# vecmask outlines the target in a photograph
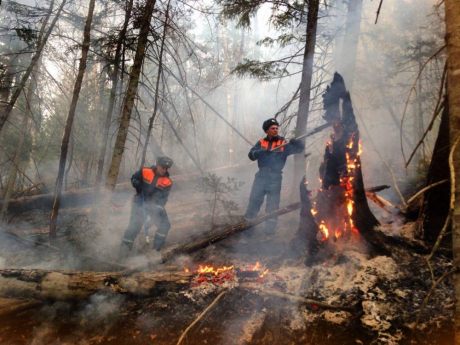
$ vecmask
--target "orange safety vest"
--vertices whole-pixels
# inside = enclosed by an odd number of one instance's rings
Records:
[[[261,146],[261,147],[265,149],[265,150],[269,150],[269,146],[270,142],[268,140],[262,139],[260,140]],[[271,150],[276,147],[282,145],[287,141],[285,140],[279,140],[276,142],[272,142],[272,144],[270,150]],[[278,150],[280,151],[284,151],[284,147],[283,147]]]
[[[143,180],[145,183],[152,184],[153,181],[156,175],[152,168],[143,168],[142,170],[142,174]],[[163,176],[158,178],[156,183],[155,186],[157,187],[164,188],[168,187],[172,185],[172,181],[168,178],[170,177]]]

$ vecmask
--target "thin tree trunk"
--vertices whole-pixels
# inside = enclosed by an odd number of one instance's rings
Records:
[[[147,0],[143,13],[137,48],[128,83],[128,86],[122,107],[122,115],[120,120],[118,133],[107,178],[106,187],[109,192],[113,192],[116,184],[123,155],[125,145],[135,96],[137,92],[138,83],[147,45],[151,19],[156,0]]]
[[[122,46],[125,39],[127,30],[133,7],[134,0],[129,0],[126,9],[124,23],[118,39],[113,65],[113,70],[111,76],[112,87],[111,88],[109,101],[104,128],[98,162],[95,184],[94,197],[93,195],[94,202],[92,210],[92,219],[96,221],[97,215],[98,202],[99,198],[100,184],[101,183],[108,141],[108,135],[112,118],[112,115],[116,100],[116,95],[120,65]]]
[[[14,93],[9,103],[4,107],[0,105],[0,133],[7,120],[15,104],[21,93],[24,88],[27,81],[39,59],[42,51],[56,23],[60,16],[61,11],[65,5],[67,0],[63,0],[48,30],[39,45],[35,54],[32,59],[30,64],[27,69]]]
[[[227,24],[225,18],[222,21],[222,35],[223,57],[223,66],[224,78],[230,79],[230,70],[229,65],[230,57],[227,36]],[[226,95],[226,109],[227,119],[229,123],[233,125],[234,119],[233,120],[232,101],[232,91],[231,80],[226,82],[227,86],[225,87]],[[230,164],[234,164],[234,143],[233,130],[231,127],[227,127],[229,162]]]
[[[313,64],[316,38],[319,4],[319,0],[310,0],[308,7],[308,14],[306,34],[306,43],[304,53],[300,94],[299,105],[296,124],[295,137],[296,137],[306,134],[306,130],[308,119],[310,103],[310,91],[312,83],[313,71]],[[306,171],[306,160],[304,156],[300,154],[294,156],[294,181],[293,185],[297,185],[302,178]]]
[[[35,91],[37,72],[39,68],[40,60],[34,66],[32,72],[32,76],[27,93],[26,100],[26,107],[21,127],[21,130],[19,140],[11,168],[9,179],[2,207],[2,217],[5,222],[7,221],[7,212],[11,196],[13,192],[20,164],[24,141],[25,137],[29,131],[29,119]],[[54,0],[53,0],[50,5],[47,15],[42,23],[38,39],[38,43],[42,41],[45,29],[51,15],[54,5]],[[39,56],[41,55],[37,52]]]
[[[146,137],[145,143],[142,154],[141,163],[141,169],[143,166],[145,161],[149,140],[158,108],[159,90],[160,78],[161,80],[163,65],[163,56],[166,33],[168,22],[169,14],[170,0],[169,0],[167,6],[165,16],[165,20],[163,30],[163,34],[160,49],[158,67],[158,72],[156,84],[154,104],[154,109],[152,115],[149,120],[149,124]]]
[[[445,8],[446,35],[447,55],[447,89],[449,105],[449,115],[450,143],[452,148],[459,138],[460,134],[460,73],[457,73],[460,69],[460,3],[458,0],[445,0],[444,4]],[[453,207],[452,228],[453,254],[453,267],[460,267],[460,176],[455,176],[452,188],[455,192],[455,199]],[[455,344],[460,344],[460,274],[455,272],[454,277],[455,311],[454,329],[455,335]],[[457,172],[460,165],[460,150],[457,145],[457,148],[453,155],[453,164]]]
[[[90,0],[87,18],[85,24],[82,48],[82,56],[80,60],[78,74],[75,82],[72,99],[61,145],[61,151],[58,175],[56,182],[54,200],[50,220],[50,241],[54,241],[57,234],[57,219],[64,175],[68,148],[74,117],[79,96],[86,67],[87,59],[90,43],[90,34],[91,26],[95,4],[95,0]]]

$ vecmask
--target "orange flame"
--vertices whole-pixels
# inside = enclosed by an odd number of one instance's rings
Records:
[[[314,216],[319,212],[313,209],[311,209],[311,212],[313,216]]]
[[[228,271],[234,268],[234,265],[227,267],[228,266],[224,266],[221,268],[214,269],[214,267],[206,265],[204,268],[202,265],[199,265],[198,273],[211,273],[215,275],[217,275],[222,272],[227,271]]]
[[[349,200],[347,206],[347,210],[349,215],[351,216],[353,212],[353,201],[351,200]]]
[[[329,236],[329,231],[328,229],[324,223],[324,221],[321,221],[320,225],[319,226],[319,227],[322,232],[324,236],[323,240],[326,240]]]
[[[258,276],[261,278],[263,278],[269,271],[269,269],[267,269],[260,275]]]

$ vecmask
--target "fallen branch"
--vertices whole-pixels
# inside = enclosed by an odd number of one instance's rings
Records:
[[[190,329],[192,329],[195,324],[214,306],[217,302],[227,291],[222,291],[211,304],[203,311],[193,323],[188,326],[179,339],[177,343],[177,345],[180,345],[183,339],[186,335]]]
[[[271,212],[249,221],[245,221],[229,227],[211,236],[192,243],[173,246],[162,251],[161,256],[153,259],[149,263],[130,268],[125,271],[125,274],[130,274],[148,267],[153,267],[157,265],[168,261],[181,254],[190,254],[196,251],[221,241],[233,235],[240,233],[268,220],[268,219],[294,211],[300,208],[301,204],[302,203],[298,202]]]
[[[162,256],[164,261],[167,261],[180,254],[189,254],[213,244],[221,241],[233,235],[240,233],[268,220],[276,216],[282,215],[296,210],[300,208],[300,202],[298,202],[282,208],[249,221],[245,221],[229,227],[218,233],[193,243],[177,246],[165,251]]]
[[[380,186],[369,187],[365,188],[365,192],[375,193],[383,190],[391,188],[391,186],[387,185],[378,185]]]
[[[368,192],[366,190],[366,197],[370,199],[372,201],[379,207],[381,208],[386,212],[390,214],[391,214],[391,210],[390,212],[387,208],[386,210],[386,206],[390,206],[389,205],[382,201],[378,195],[374,193]],[[382,198],[382,199],[386,201],[386,200]]]
[[[257,291],[272,296],[278,297],[289,300],[295,302],[299,302],[307,305],[311,307],[316,307],[329,310],[339,310],[348,312],[352,313],[357,313],[363,310],[361,302],[355,304],[350,306],[340,306],[332,305],[301,297],[283,293],[278,291],[261,289],[260,287],[252,285],[248,283],[243,283],[238,286],[247,289]]]

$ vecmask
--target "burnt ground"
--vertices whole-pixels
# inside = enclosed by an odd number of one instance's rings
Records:
[[[193,270],[199,264],[247,266],[259,262],[270,271],[262,281],[251,283],[253,287],[302,297],[334,305],[362,304],[362,311],[354,313],[323,309],[273,296],[257,290],[242,288],[241,281],[228,285],[202,285],[181,291],[165,288],[148,297],[139,297],[128,295],[96,294],[88,301],[68,302],[64,301],[46,301],[44,305],[3,318],[0,323],[0,344],[176,344],[184,331],[214,300],[223,291],[228,291],[194,327],[181,344],[404,344],[453,344],[453,289],[450,277],[441,283],[423,311],[416,332],[411,331],[425,297],[432,286],[431,274],[423,256],[396,247],[391,257],[382,256],[370,257],[358,237],[346,243],[337,242],[333,256],[329,260],[305,267],[303,258],[286,260],[280,259],[298,226],[298,212],[281,217],[277,235],[271,239],[265,239],[260,228],[255,229],[252,236],[236,236],[188,256],[167,264],[181,270],[186,267]],[[129,217],[129,201],[110,215],[111,229],[100,230],[87,222],[89,207],[68,208],[61,212],[59,245],[66,249],[59,252],[21,240],[2,232],[0,240],[0,265],[5,267],[108,270],[99,262],[79,259],[80,252],[110,261],[116,260],[118,246]],[[192,235],[209,233],[206,202],[198,193],[178,194],[167,205],[173,227],[168,238],[168,245],[189,240]],[[16,216],[7,229],[30,239],[46,239],[47,211],[39,209]],[[450,259],[437,254],[432,261],[434,276],[438,278],[452,267]],[[139,235],[133,255],[127,263],[144,262],[152,253],[144,250],[143,239]],[[411,236],[413,224],[397,225],[393,224],[382,227],[391,236]]]

